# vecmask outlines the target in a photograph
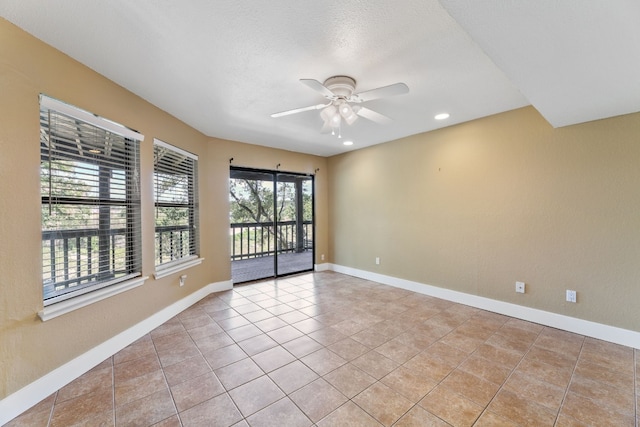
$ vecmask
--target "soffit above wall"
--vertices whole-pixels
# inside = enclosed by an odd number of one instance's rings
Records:
[[[555,127],[565,126],[640,111],[640,2],[633,0],[597,1],[571,0],[542,0],[518,2],[499,0],[470,1],[440,0],[441,4],[546,119]]]

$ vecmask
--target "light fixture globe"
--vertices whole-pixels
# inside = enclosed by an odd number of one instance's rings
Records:
[[[349,125],[353,124],[357,118],[357,116],[353,108],[346,101],[342,101],[339,105],[338,108],[339,112],[342,117]]]
[[[335,106],[333,105],[329,105],[329,106],[323,109],[320,114],[322,119],[327,122],[330,122],[332,118],[333,117],[337,114],[337,110]]]

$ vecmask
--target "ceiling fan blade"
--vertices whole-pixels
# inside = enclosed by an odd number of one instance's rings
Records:
[[[304,84],[315,91],[320,93],[328,99],[332,99],[336,98],[335,94],[318,81],[313,79],[300,79],[300,82]]]
[[[326,104],[319,104],[311,106],[299,108],[271,114],[271,117],[275,118],[294,114],[306,111],[314,110],[318,110],[328,106],[330,103]]]
[[[392,119],[384,115],[367,108],[358,106],[354,106],[353,109],[356,113],[359,116],[380,124],[387,124],[392,122]]]
[[[351,96],[349,100],[353,102],[359,103],[381,98],[394,96],[408,93],[409,89],[407,85],[403,83],[398,83],[390,85],[358,93]]]

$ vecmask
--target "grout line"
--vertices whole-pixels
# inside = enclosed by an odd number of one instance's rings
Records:
[[[169,393],[173,407],[174,407],[175,413],[181,425],[182,425],[182,421],[177,407],[173,393],[166,377],[165,368],[162,363],[157,352],[158,351],[154,341],[150,336],[151,341],[152,341],[157,359],[161,369],[165,384]],[[191,340],[193,340],[185,327],[185,331]],[[177,319],[183,327],[184,329],[184,324],[178,319]],[[199,353],[200,351],[196,344],[196,348],[198,349]],[[115,396],[115,389],[114,391],[114,398]],[[171,417],[167,417],[167,419]],[[115,387],[115,380],[114,385]],[[115,405],[114,408],[115,411]]]
[[[49,410],[49,415],[47,423],[47,427],[49,427],[52,423],[55,406],[58,396],[59,390],[55,392],[55,395],[51,406]],[[114,426],[115,424],[115,407],[114,409]]]
[[[110,357],[111,361],[111,366],[112,388],[112,413],[113,425],[116,426],[117,419],[116,418],[116,391],[115,368],[115,354]]]
[[[561,413],[567,397],[569,392],[569,390],[579,363],[581,358],[584,347],[587,338],[583,336],[583,338],[579,353],[573,368],[571,376],[569,382],[566,387],[558,412],[554,425],[557,425],[560,413]]]
[[[636,425],[640,425],[639,419],[639,413],[638,402],[640,401],[640,397],[638,394],[638,390],[640,386],[638,383],[638,377],[639,373],[637,369],[639,359],[638,358],[638,354],[640,350],[634,349],[634,364],[633,368],[634,372],[634,396]]]
[[[474,424],[487,412],[490,405],[496,398],[504,388],[505,385],[513,375],[524,360],[533,347],[543,331],[546,330],[544,326],[538,333],[536,337],[532,342],[528,349],[524,352],[522,356],[518,362],[511,370],[511,371],[500,385],[498,389],[494,395],[487,404],[479,416],[474,422]],[[484,343],[486,343],[488,340],[499,332],[509,320],[508,320],[502,324]],[[502,418],[508,418],[498,414],[495,414]],[[508,316],[510,320],[513,317]],[[476,353],[474,351],[472,354]],[[477,356],[483,358],[482,356]]]

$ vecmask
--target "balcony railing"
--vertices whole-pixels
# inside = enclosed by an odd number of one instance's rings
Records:
[[[155,235],[156,257],[155,264],[157,265],[183,258],[187,256],[192,255],[191,248],[195,248],[191,241],[193,235],[192,230],[187,224],[182,226],[172,226],[156,227]]]
[[[302,226],[302,235],[298,236],[296,221],[283,221],[274,226],[273,222],[249,223],[232,223],[230,227],[231,245],[231,261],[268,256],[272,256],[276,253],[287,253],[308,251],[313,248],[313,226],[311,221],[303,221]]]
[[[119,257],[116,252],[119,246],[123,252],[126,239],[126,229],[112,229],[107,231],[107,235],[99,236],[100,229],[76,229],[68,230],[42,231],[43,272],[43,281],[45,298],[53,296],[67,288],[91,284],[99,280],[107,280],[126,274],[126,262]],[[104,239],[108,239],[108,243],[104,243]]]
[[[42,231],[43,275],[44,295],[46,299],[65,292],[69,288],[79,288],[127,275],[126,244],[126,228],[108,230],[106,235],[101,243],[98,229],[86,229]],[[170,253],[173,253],[173,259],[189,255],[191,230],[189,225],[160,227],[156,228],[156,264],[172,261]]]
[[[84,287],[100,281],[114,279],[128,274],[125,256],[126,238],[126,228],[109,230],[107,236],[101,237],[109,240],[100,242],[99,229],[83,229],[46,231],[42,232],[43,264],[43,280],[45,299],[66,291],[67,288]],[[313,228],[311,220],[302,223],[302,235],[298,237],[296,221],[286,221],[274,226],[272,222],[256,223],[233,223],[230,228],[231,238],[231,260],[247,259],[283,253],[303,252],[313,248]],[[169,253],[174,253],[174,259],[189,255],[191,232],[189,225],[179,226],[157,227],[155,237],[157,264],[171,261]]]

